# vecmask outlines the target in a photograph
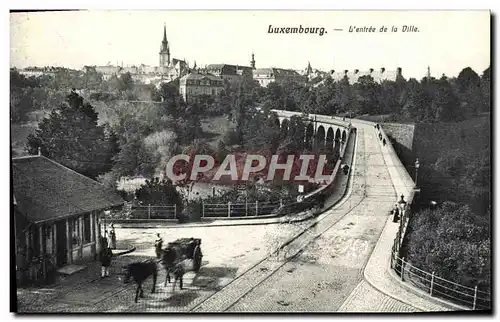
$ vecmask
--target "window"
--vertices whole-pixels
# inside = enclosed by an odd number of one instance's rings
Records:
[[[84,214],[83,225],[83,241],[85,244],[91,242],[91,229],[90,214],[86,214],[85,216]]]

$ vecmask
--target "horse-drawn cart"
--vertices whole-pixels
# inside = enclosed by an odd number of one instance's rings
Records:
[[[166,249],[173,249],[177,252],[175,257],[170,257],[168,261],[177,262],[183,259],[187,259],[192,261],[192,271],[199,272],[202,262],[201,239],[197,238],[181,238],[174,241],[168,243]]]
[[[190,260],[192,260],[192,267],[193,271],[198,272],[200,269],[202,262],[202,257],[203,257],[201,249],[201,239],[197,238],[182,238],[168,244],[169,247],[172,247],[177,249],[180,256]]]

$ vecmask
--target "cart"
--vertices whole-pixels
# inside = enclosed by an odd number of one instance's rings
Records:
[[[201,247],[201,239],[197,238],[181,238],[169,243],[168,243],[167,247],[175,248],[180,257],[188,259],[192,261],[192,271],[199,272],[202,262],[202,256],[203,258]]]

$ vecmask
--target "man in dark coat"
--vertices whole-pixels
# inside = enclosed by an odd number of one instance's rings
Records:
[[[109,276],[109,267],[111,266],[111,262],[113,255],[111,248],[107,247],[103,247],[99,257],[100,257],[101,265],[102,265],[101,270],[101,278],[103,278]]]
[[[158,232],[157,234],[157,238],[155,242],[155,250],[157,257],[158,258],[162,257],[161,256],[163,241],[163,240]]]
[[[399,208],[397,204],[395,204],[392,211],[393,217],[393,222],[396,223],[399,221]]]
[[[110,228],[110,233],[109,233],[111,241],[111,247],[112,249],[116,249],[116,234],[115,229],[113,224],[111,224]]]

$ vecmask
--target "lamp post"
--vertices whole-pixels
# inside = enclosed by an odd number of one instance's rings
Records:
[[[415,185],[417,188],[418,176],[418,171],[420,164],[418,158],[416,158],[415,165]]]

